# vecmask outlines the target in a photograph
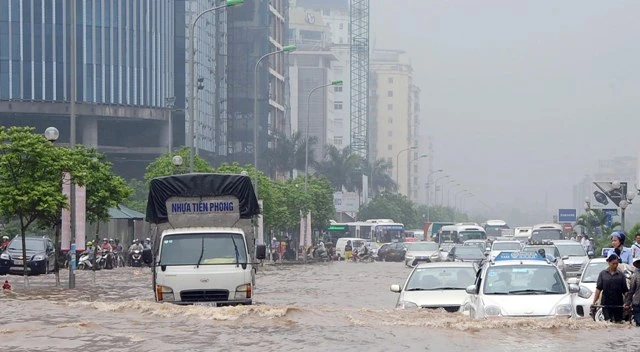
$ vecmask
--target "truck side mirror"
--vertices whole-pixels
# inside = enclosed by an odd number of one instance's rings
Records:
[[[256,252],[256,258],[259,260],[264,260],[266,257],[266,245],[262,244],[263,245],[257,245]]]

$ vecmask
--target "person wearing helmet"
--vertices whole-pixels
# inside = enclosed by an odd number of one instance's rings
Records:
[[[9,237],[5,235],[3,236],[2,237],[2,242],[0,244],[0,251],[2,251],[6,250],[10,242]]]
[[[113,249],[109,242],[107,238],[103,238],[103,242],[101,248],[103,252],[111,252]]]
[[[613,250],[618,257],[619,263],[625,264],[632,265],[633,256],[630,249],[624,247],[626,237],[624,233],[620,231],[616,231],[611,234],[611,242]]]
[[[276,237],[274,236],[271,241],[270,246],[270,247],[271,260],[274,262],[276,261],[278,254],[278,242]]]
[[[135,239],[133,243],[129,248],[129,253],[131,253],[136,250],[142,251],[143,250],[143,246],[141,245],[139,240],[137,239]]]

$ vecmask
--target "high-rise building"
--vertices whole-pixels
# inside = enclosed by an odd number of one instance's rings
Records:
[[[76,37],[71,37],[71,0],[1,0],[0,5],[0,125],[34,126],[38,132],[55,125],[60,131],[60,144],[70,143],[71,44],[75,41],[76,51],[75,79],[77,124],[76,138],[78,142],[105,152],[114,165],[116,171],[126,177],[141,176],[147,163],[163,152],[167,151],[172,141],[169,121],[170,111],[165,105],[174,98],[174,27],[166,24],[174,23],[174,0],[143,0],[75,1]]]
[[[370,63],[371,95],[370,101],[371,111],[369,125],[370,132],[369,149],[372,160],[381,159],[387,159],[393,166],[392,177],[398,185],[399,193],[412,197],[417,197],[419,186],[412,178],[413,164],[421,161],[416,133],[419,109],[417,104],[419,97],[419,91],[413,83],[412,76],[413,70],[407,53],[399,50],[372,50]],[[415,183],[415,193],[411,188]]]

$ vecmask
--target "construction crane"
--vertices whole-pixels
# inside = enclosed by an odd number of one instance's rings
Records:
[[[370,0],[350,0],[350,111],[350,125],[351,143],[350,141],[351,152],[360,155],[363,159],[368,159],[368,124],[369,102],[369,19]]]

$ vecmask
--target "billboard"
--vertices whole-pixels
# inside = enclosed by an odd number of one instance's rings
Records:
[[[358,193],[354,192],[335,192],[333,195],[333,199],[336,212],[357,212],[359,209],[359,200]]]
[[[576,209],[559,209],[558,212],[558,221],[562,223],[566,223],[575,222],[577,219],[577,213]]]
[[[613,186],[613,182],[606,181],[608,182],[593,182],[594,187],[590,193],[590,207],[593,209],[602,209],[615,207],[619,207],[621,201],[626,200],[627,188],[627,182],[620,182],[620,187],[616,189]]]

